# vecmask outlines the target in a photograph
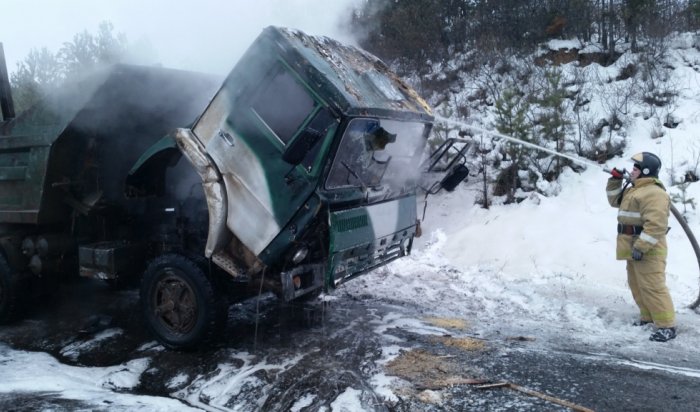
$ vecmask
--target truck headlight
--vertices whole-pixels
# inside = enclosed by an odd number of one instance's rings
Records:
[[[308,249],[304,246],[302,246],[295,252],[292,258],[292,260],[294,264],[298,264],[303,261],[306,257],[308,253]]]

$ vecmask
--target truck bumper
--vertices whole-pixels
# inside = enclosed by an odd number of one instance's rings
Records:
[[[324,274],[324,266],[319,264],[310,264],[296,267],[291,270],[280,273],[282,288],[282,293],[284,301],[290,301],[323,287],[324,283],[323,272]]]

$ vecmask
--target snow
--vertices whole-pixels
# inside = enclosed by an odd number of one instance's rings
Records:
[[[79,367],[62,364],[46,353],[34,353],[10,349],[5,344],[0,344],[0,393],[52,393],[64,399],[85,401],[97,406],[126,410],[138,409],[156,411],[179,411],[196,410],[187,407],[175,399],[136,395],[120,392],[136,386],[142,373],[147,369],[150,361],[146,358],[135,359],[124,364],[107,367]]]
[[[123,333],[122,329],[112,328],[100,332],[91,339],[86,341],[77,341],[66,346],[61,351],[61,355],[62,355],[72,360],[77,360],[82,352],[89,350],[96,347],[102,342]]]
[[[371,384],[376,394],[380,397],[394,403],[399,401],[399,398],[395,395],[394,391],[397,385],[397,378],[387,375],[383,373],[379,373],[374,375],[370,381],[370,385]]]
[[[189,375],[185,373],[181,373],[174,377],[168,382],[167,387],[170,389],[175,389],[180,387],[186,383],[187,382],[188,382]]]
[[[648,341],[649,329],[631,327],[638,314],[626,282],[625,262],[615,260],[616,210],[608,205],[605,194],[606,174],[592,165],[581,173],[566,171],[557,182],[558,196],[532,195],[520,204],[494,205],[485,210],[474,203],[479,189],[471,184],[459,185],[455,191],[429,197],[426,217],[422,223],[423,236],[416,240],[412,255],[343,285],[341,293],[364,294],[403,302],[432,316],[464,319],[470,324],[466,334],[489,339],[496,335],[532,337],[542,349],[575,346],[595,359],[607,359],[643,369],[659,369],[688,376],[700,376],[698,370],[647,361],[640,356],[697,360],[696,343],[700,337],[700,316],[686,307],[697,297],[700,277],[697,260],[679,223],[669,218],[667,283],[675,304],[679,334],[677,339],[663,344]],[[150,364],[147,357],[119,365],[104,367],[67,366],[45,353],[28,353],[0,345],[0,394],[45,391],[59,394],[62,398],[88,401],[97,406],[108,399],[114,407],[172,411],[193,409],[174,399],[142,396],[119,392],[135,387]],[[639,113],[624,130],[627,146],[622,157],[613,159],[603,166],[631,169],[630,157],[641,150],[657,153],[665,163],[660,176],[672,194],[680,194],[680,188],[671,186],[671,179],[699,166],[700,148],[696,131],[700,129],[700,74],[688,65],[700,66],[700,52],[687,46],[696,40],[686,36],[675,42],[681,47],[670,50],[674,80],[682,91],[671,112],[681,121],[676,129],[663,128],[664,136],[651,140],[651,131],[658,127],[658,117],[643,117],[644,107],[633,107],[630,111]],[[231,362],[221,364],[216,374],[190,378],[183,374],[167,382],[173,397],[201,409],[238,410],[253,405],[226,405],[232,395],[245,390],[248,385],[262,385],[254,373],[286,370],[299,362],[303,355],[278,363],[231,351]],[[390,333],[396,327],[420,335],[456,333],[399,313],[387,313],[371,325],[385,343],[379,365],[383,365],[400,355],[402,339]],[[362,410],[363,391],[349,386],[331,404],[332,412]],[[401,380],[379,371],[369,381],[377,395],[393,400]],[[111,328],[87,343],[66,346],[62,353],[76,359],[88,346],[122,332]],[[625,65],[625,59],[606,69],[593,64],[587,68],[606,84]],[[700,221],[694,208],[675,203],[679,210],[686,211],[689,225],[700,237]],[[300,410],[314,402],[316,395],[309,393],[299,398],[290,410]],[[700,184],[690,184],[685,197],[700,199]],[[440,393],[425,392],[426,399],[440,403]],[[591,112],[603,110],[601,100],[593,100]],[[140,347],[144,351],[158,346],[153,341]],[[572,47],[560,42],[550,48]]]
[[[0,348],[0,360],[4,367],[0,370],[0,374],[3,378],[2,392],[38,390],[51,391],[69,390],[77,386],[124,390],[133,388],[138,384],[140,375],[147,368],[149,363],[147,358],[136,359],[121,365],[99,368],[74,367],[63,365],[47,354],[18,351],[14,351],[3,345]],[[21,369],[26,376],[12,377],[12,366],[24,365]],[[47,380],[35,379],[36,376],[46,376],[47,374],[52,376]],[[36,362],[26,362],[31,360]]]
[[[231,357],[243,362],[243,366],[234,366],[232,362],[219,365],[218,373],[214,376],[199,376],[188,386],[173,394],[176,398],[186,400],[189,404],[194,405],[206,410],[212,408],[219,410],[226,409],[226,405],[233,396],[245,390],[247,386],[259,386],[263,383],[254,375],[260,371],[269,371],[273,372],[289,368],[302,359],[303,354],[286,360],[280,364],[268,364],[266,360],[256,363],[254,356],[247,353],[232,353]],[[247,411],[251,409],[251,405],[237,404],[231,410]],[[203,403],[201,399],[208,399],[208,403]],[[262,405],[255,405],[258,410]],[[260,399],[261,403],[265,399]]]
[[[582,47],[580,40],[576,39],[565,40],[559,39],[552,39],[547,44],[548,49],[553,50],[581,49]]]
[[[331,403],[332,411],[337,412],[352,412],[360,410],[364,410],[359,400],[362,392],[356,389],[352,388],[347,388],[342,394],[337,397],[335,401]]]
[[[297,400],[291,408],[290,407],[290,412],[299,412],[304,408],[311,405],[313,402],[316,396],[311,394],[306,394]]]

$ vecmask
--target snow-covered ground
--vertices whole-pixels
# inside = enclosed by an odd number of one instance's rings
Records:
[[[413,303],[430,309],[435,316],[466,318],[485,336],[506,329],[512,334],[530,335],[551,340],[552,345],[581,344],[591,348],[619,344],[643,350],[654,350],[666,346],[687,349],[691,354],[699,335],[700,316],[686,307],[697,298],[700,275],[697,261],[687,238],[679,224],[671,216],[668,239],[670,252],[667,269],[667,282],[676,306],[679,338],[665,345],[647,341],[650,331],[630,326],[639,315],[626,283],[625,262],[615,260],[616,211],[607,204],[604,188],[608,177],[599,170],[589,170],[581,174],[567,173],[561,178],[562,190],[558,197],[533,196],[519,205],[493,206],[489,211],[473,205],[474,192],[465,185],[451,193],[428,198],[428,213],[423,224],[424,236],[420,238],[411,257],[395,262],[386,269],[346,286],[358,290],[371,284],[371,293]],[[700,226],[694,217],[689,224],[699,234]],[[624,166],[626,162],[620,160],[615,166]]]
[[[604,190],[607,177],[599,168],[591,167],[581,173],[565,172],[559,181],[561,192],[552,198],[534,194],[518,205],[495,205],[486,211],[473,203],[478,189],[465,183],[452,192],[429,197],[422,237],[416,241],[412,255],[342,286],[338,292],[370,296],[406,304],[425,316],[462,319],[469,325],[463,334],[488,339],[506,336],[526,336],[544,350],[576,350],[598,356],[636,360],[638,367],[662,368],[690,376],[700,377],[700,357],[696,349],[700,334],[700,315],[686,307],[698,297],[700,281],[698,263],[686,235],[672,216],[670,220],[667,283],[676,307],[678,338],[666,343],[649,342],[650,329],[630,326],[638,314],[626,283],[625,262],[615,261],[616,210],[608,206]],[[0,344],[0,395],[19,392],[57,393],[62,397],[104,406],[104,401],[119,409],[184,410],[192,408],[171,398],[157,398],[123,393],[136,386],[141,375],[150,367],[146,345],[143,358],[109,367],[66,366],[47,354],[19,351]],[[652,140],[649,131],[656,127],[654,119],[636,115],[627,130],[625,155],[608,162],[607,166],[632,168],[628,158],[640,151],[656,152],[664,162],[661,179],[670,183],[671,165],[684,170],[696,163],[700,148],[697,132],[700,128],[700,74],[700,54],[695,48],[672,49],[677,64],[673,77],[682,91],[673,114],[682,121],[676,129],[665,129],[665,136]],[[227,403],[228,395],[256,382],[251,372],[262,369],[283,370],[300,361],[304,354],[272,364],[263,359],[232,351],[231,358],[239,361],[221,365],[218,376],[181,377],[172,381],[172,397],[187,400],[191,406],[221,410],[239,410]],[[390,331],[397,327],[419,333],[443,334],[448,331],[415,318],[390,313],[373,321],[374,330],[384,343],[381,365],[398,356],[402,340]],[[347,387],[331,404],[331,411],[361,410],[360,388]],[[399,381],[379,370],[371,381],[376,393],[390,400]],[[700,237],[700,218],[691,207],[687,214],[690,227]],[[313,403],[313,393],[300,397],[290,410],[298,411]],[[687,197],[700,199],[700,182],[688,188]],[[203,392],[212,401],[205,405],[197,402]],[[79,351],[81,347],[69,346],[65,351]],[[107,331],[107,337],[123,332]]]

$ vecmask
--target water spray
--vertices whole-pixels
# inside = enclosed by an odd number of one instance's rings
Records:
[[[601,169],[605,167],[585,159],[572,155],[561,153],[551,149],[503,134],[485,129],[462,122],[449,119],[437,116],[435,116],[435,119],[440,122],[446,123],[469,129],[474,131],[503,139],[522,146],[545,152],[553,155],[571,160],[579,164],[601,168]],[[467,139],[461,138],[456,139],[467,141]]]
[[[437,116],[434,119],[438,122],[449,124],[468,129],[496,138],[501,138],[510,142],[529,148],[548,153],[554,156],[568,159],[578,164],[597,168],[610,175],[611,170],[605,166],[574,155],[566,154],[510,136],[489,130],[463,122]],[[700,268],[700,246],[685,219],[675,206],[670,201],[670,210],[683,229],[691,244],[695,253],[699,268]],[[698,296],[694,302],[688,306],[695,311],[700,305],[700,291]],[[630,173],[623,169],[623,177],[626,182],[630,182],[631,178]],[[466,141],[469,139],[460,138],[455,139]]]

